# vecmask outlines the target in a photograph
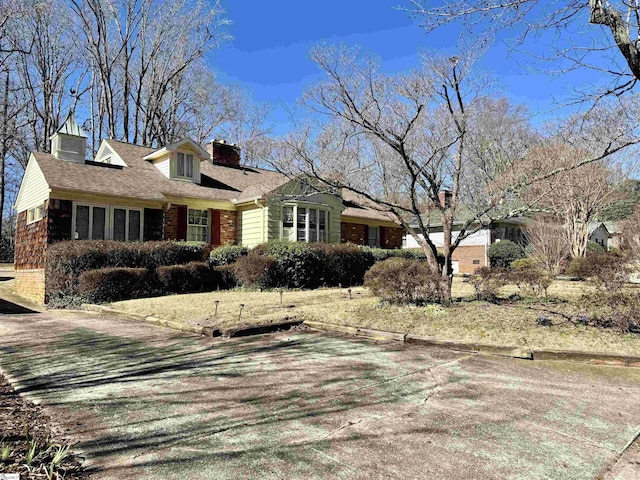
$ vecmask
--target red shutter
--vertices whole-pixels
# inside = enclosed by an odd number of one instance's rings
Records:
[[[212,224],[211,229],[211,244],[215,246],[221,246],[221,233],[220,214],[220,210],[210,209],[210,216]]]
[[[381,248],[387,248],[386,241],[386,237],[385,233],[386,231],[385,227],[381,227],[383,226],[379,227],[380,239],[379,238]]]
[[[187,206],[178,206],[177,223],[177,240],[181,240],[183,241],[187,239]]]

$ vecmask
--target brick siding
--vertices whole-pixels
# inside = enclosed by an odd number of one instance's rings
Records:
[[[391,249],[398,249],[402,247],[402,243],[404,231],[402,228],[384,227],[384,245],[382,245],[382,248]]]
[[[453,254],[452,261],[459,261],[459,273],[473,273],[478,268],[486,266],[485,257],[485,246],[479,245],[475,246],[461,246],[456,249]],[[472,262],[475,260],[480,263],[475,264]]]
[[[345,222],[341,222],[341,239],[342,243],[351,243],[359,245],[365,245],[367,241],[366,236],[366,225]]]
[[[236,244],[237,214],[237,212],[233,211],[224,210],[220,210],[220,239],[221,245],[231,245]]]
[[[163,230],[164,240],[176,240],[178,232],[178,205],[172,205],[169,209],[164,211],[163,220]]]

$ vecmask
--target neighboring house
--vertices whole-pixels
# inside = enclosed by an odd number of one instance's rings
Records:
[[[214,140],[204,148],[188,138],[159,149],[154,149],[112,140],[103,140],[93,161],[86,161],[86,137],[71,114],[63,126],[51,137],[51,154],[35,152],[31,154],[15,205],[17,216],[15,255],[16,292],[39,301],[44,301],[44,271],[47,245],[57,241],[76,239],[109,239],[122,241],[181,240],[212,245],[238,244],[251,247],[264,242],[279,239],[308,242],[345,242],[389,248],[401,248],[403,230],[386,215],[369,207],[352,196],[319,192],[300,179],[292,179],[277,172],[240,165],[240,150],[234,145]]]
[[[509,240],[522,245],[526,243],[525,237],[522,228],[528,221],[524,218],[513,218],[492,223],[490,227],[481,229],[462,240],[460,245],[454,250],[452,258],[452,268],[454,274],[461,273],[466,274],[472,273],[478,268],[490,265],[486,251],[491,244],[504,240]],[[442,247],[444,243],[443,224],[431,221],[429,225],[429,238],[438,247]],[[421,248],[414,236],[407,234],[403,242],[403,248]],[[462,226],[466,220],[462,214],[460,219],[455,221],[452,234],[454,241],[457,237]]]
[[[621,242],[622,231],[619,222],[603,222],[606,228],[610,235],[608,241],[607,250],[618,249],[620,248]]]
[[[596,243],[603,247],[606,252],[611,248],[610,244],[613,236],[612,236],[604,222],[594,222],[589,225],[588,230],[589,234],[588,236],[588,240]]]

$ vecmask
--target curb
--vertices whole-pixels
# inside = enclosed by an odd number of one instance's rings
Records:
[[[82,304],[83,310],[116,315],[131,320],[165,327],[184,332],[210,337],[224,336],[230,338],[255,335],[290,329],[302,325],[314,330],[333,333],[347,334],[375,341],[392,341],[421,346],[425,346],[529,360],[544,361],[568,361],[589,364],[640,368],[640,357],[605,353],[540,349],[529,349],[513,346],[506,346],[438,339],[433,337],[348,326],[317,321],[292,320],[275,324],[259,325],[246,325],[222,331],[214,327],[197,327],[149,316],[134,314],[95,304]]]
[[[618,366],[636,368],[640,368],[640,357],[615,354],[599,353],[592,353],[577,351],[569,351],[542,349],[529,349],[513,346],[504,346],[467,342],[444,340],[432,337],[376,330],[315,321],[305,321],[304,325],[314,330],[351,335],[378,341],[397,341],[414,345],[425,346],[492,355],[521,359],[543,361],[567,361],[597,365]]]
[[[115,315],[126,319],[164,327],[184,332],[210,337],[218,337],[223,336],[229,338],[248,336],[275,332],[282,330],[288,330],[303,324],[303,320],[291,320],[283,322],[261,325],[244,325],[225,330],[221,330],[215,327],[200,327],[188,325],[178,322],[167,320],[152,316],[146,316],[127,312],[100,305],[92,304],[82,304],[82,308],[86,311]]]

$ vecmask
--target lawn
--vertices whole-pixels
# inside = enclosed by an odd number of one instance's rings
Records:
[[[473,300],[473,288],[458,277],[454,281],[453,294],[460,300],[448,309],[434,304],[423,307],[384,305],[364,287],[352,288],[351,297],[346,289],[323,289],[308,291],[283,291],[282,299],[279,291],[262,292],[238,290],[131,300],[110,304],[114,308],[138,314],[203,326],[231,327],[240,323],[266,324],[289,319],[311,320],[436,337],[443,339],[478,342],[497,345],[510,345],[529,348],[569,349],[583,351],[640,355],[640,335],[619,333],[571,323],[561,314],[580,313],[579,296],[592,287],[582,282],[556,281],[548,292],[553,301],[548,303],[509,302],[499,305]],[[537,319],[541,315],[551,319],[552,326],[539,326]],[[507,287],[500,293],[506,298],[518,289]]]

